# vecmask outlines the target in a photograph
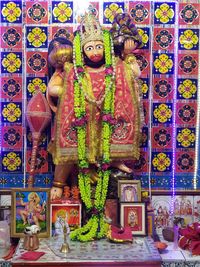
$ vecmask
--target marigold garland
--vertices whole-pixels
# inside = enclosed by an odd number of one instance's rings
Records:
[[[103,158],[98,173],[99,178],[97,182],[94,203],[91,199],[91,190],[90,177],[88,173],[89,168],[89,164],[86,153],[86,129],[87,123],[85,97],[89,101],[95,101],[89,98],[86,93],[87,80],[86,73],[83,65],[80,33],[79,35],[78,31],[74,39],[74,46],[73,53],[75,74],[76,78],[74,82],[74,109],[76,121],[75,122],[75,126],[77,130],[79,171],[78,180],[81,197],[86,207],[88,213],[92,216],[84,226],[74,231],[69,235],[72,240],[87,241],[101,238],[105,236],[108,230],[108,226],[104,219],[104,209],[108,187],[110,172],[108,169],[110,161],[110,142],[113,126],[115,83],[115,70],[114,51],[112,42],[109,31],[104,30],[103,35],[104,39],[105,53],[106,72],[105,79],[105,94],[101,101],[104,101],[102,121],[103,145],[102,149],[103,151]]]

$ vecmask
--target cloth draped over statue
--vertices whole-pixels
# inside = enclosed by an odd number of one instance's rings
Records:
[[[131,69],[130,64],[118,58],[116,60],[116,86],[115,97],[114,128],[111,139],[110,154],[112,160],[123,159],[139,159],[139,152],[140,130],[141,126],[139,84]],[[59,104],[55,119],[55,130],[52,137],[52,140],[49,146],[49,151],[52,155],[55,164],[63,164],[66,162],[77,162],[78,158],[77,151],[77,140],[76,131],[74,127],[75,116],[74,111],[74,72],[73,65],[69,63],[66,63],[64,72],[56,74],[62,76],[64,81],[63,91],[59,98]],[[86,100],[86,116],[88,120],[87,127],[87,137],[86,141],[87,157],[90,163],[95,163],[102,159],[102,131],[101,114],[102,106],[99,106]],[[85,66],[85,73],[84,81],[87,86],[87,94],[92,98],[96,100],[101,98],[105,91],[105,70],[98,71],[95,69],[88,71]]]

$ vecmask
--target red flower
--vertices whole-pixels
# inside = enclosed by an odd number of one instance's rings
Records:
[[[80,118],[76,118],[72,125],[74,126],[72,127],[79,127],[83,126],[87,123],[87,119],[86,116],[84,116]]]
[[[112,125],[116,124],[116,118],[115,120],[111,114],[104,114],[102,118],[103,121],[106,122],[110,123]]]
[[[105,74],[108,75],[112,75],[113,73],[113,67],[107,67],[105,71]]]

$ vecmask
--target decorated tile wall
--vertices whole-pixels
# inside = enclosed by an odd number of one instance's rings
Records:
[[[131,164],[135,177],[141,179],[143,188],[148,188],[150,180],[152,188],[159,189],[166,188],[170,189],[174,177],[175,179],[175,187],[181,189],[188,188],[193,189],[195,182],[200,188],[199,169],[194,165],[200,161],[196,159],[198,140],[198,111],[199,105],[198,94],[199,39],[200,23],[199,17],[200,9],[199,1],[165,1],[101,1],[90,1],[90,9],[100,20],[104,27],[109,28],[116,13],[128,12],[137,26],[143,42],[143,47],[137,57],[142,73],[140,78],[142,87],[145,124],[142,130],[141,155],[139,160]],[[38,89],[45,95],[48,82],[47,54],[49,42],[55,37],[64,36],[71,39],[73,32],[76,28],[78,1],[40,0],[36,1],[14,0],[0,1],[0,56],[1,64],[0,68],[1,74],[0,80],[1,86],[0,96],[1,100],[1,120],[0,141],[1,153],[0,176],[0,187],[8,187],[23,186],[30,170],[30,163],[32,140],[30,129],[26,126],[25,112],[27,104]],[[50,186],[53,175],[53,168],[51,159],[47,152],[47,147],[50,137],[48,128],[42,135],[40,139],[36,167],[37,172],[35,184],[41,186]],[[197,177],[196,182],[193,177]]]

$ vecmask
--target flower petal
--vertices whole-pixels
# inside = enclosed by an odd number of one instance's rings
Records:
[[[117,11],[119,7],[118,4],[114,3],[113,3],[109,5],[110,10],[113,11]]]
[[[106,8],[104,12],[104,16],[107,18],[108,18],[112,15],[112,11],[108,8]]]

